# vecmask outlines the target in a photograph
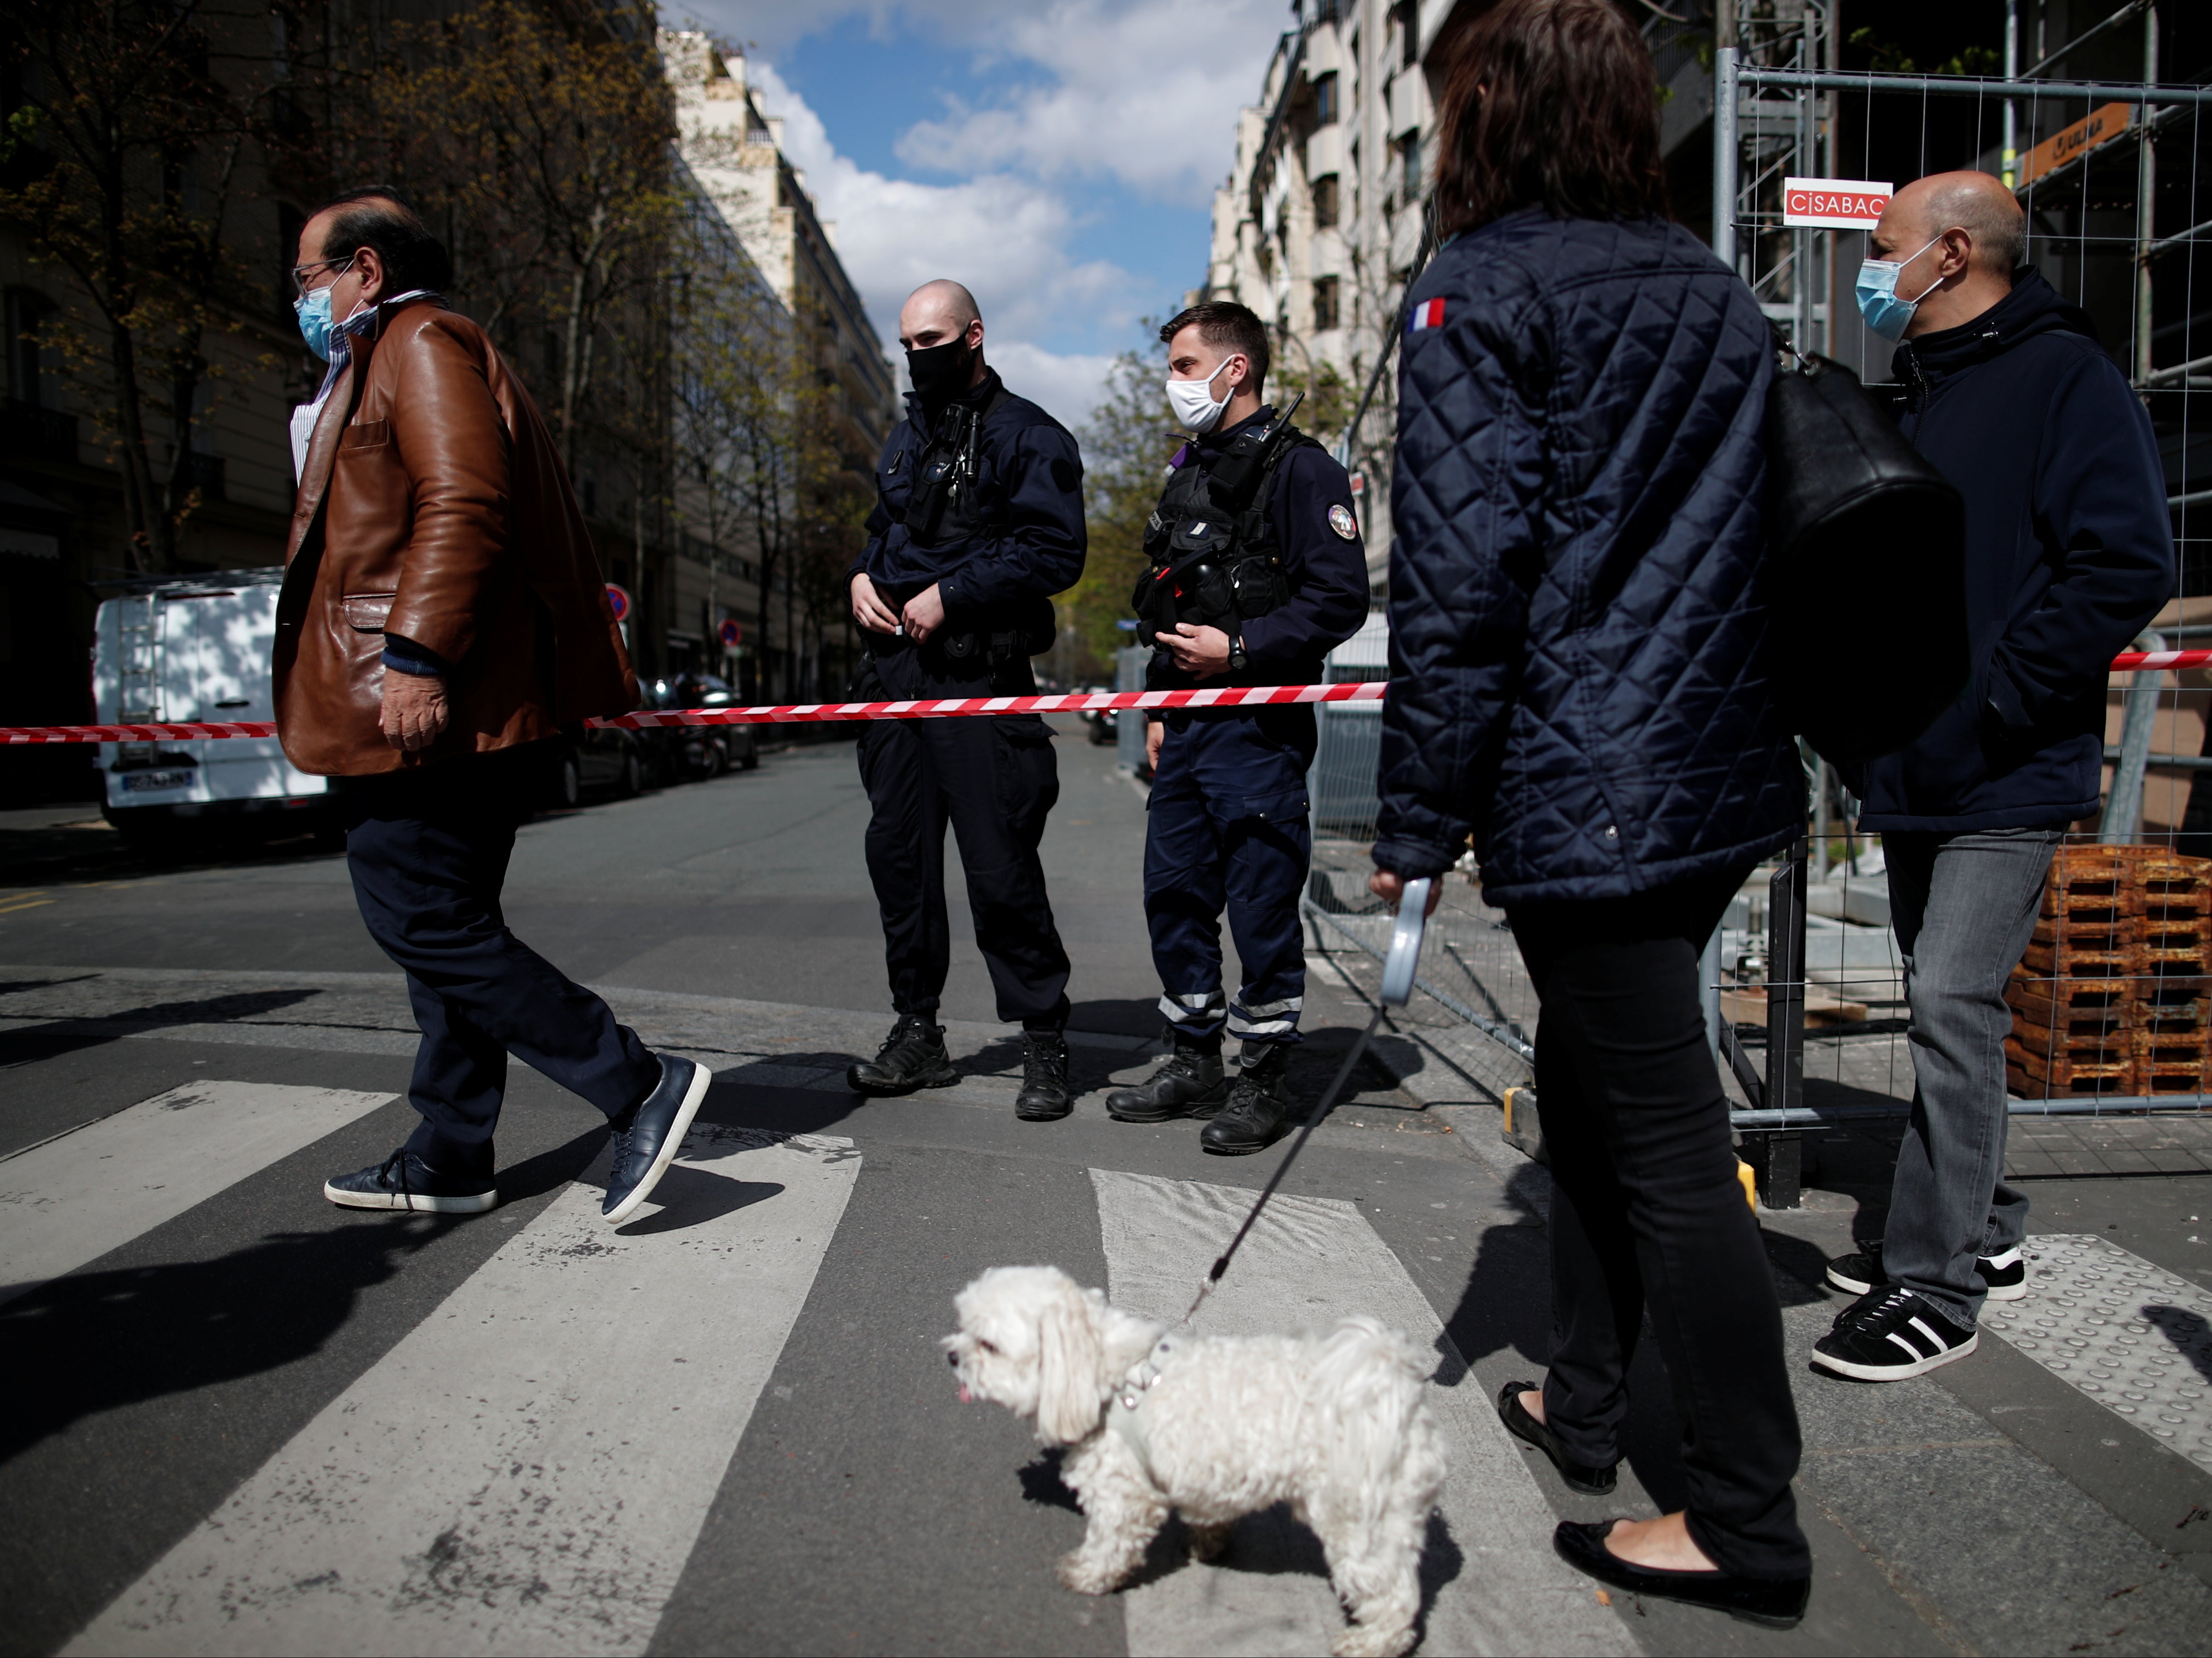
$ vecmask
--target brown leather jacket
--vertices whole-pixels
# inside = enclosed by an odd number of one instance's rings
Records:
[[[542,416],[480,327],[427,297],[393,305],[354,349],[314,428],[296,497],[273,653],[279,738],[293,763],[313,774],[368,775],[550,738],[562,724],[635,708],[638,692],[582,516]],[[434,744],[410,755],[389,744],[380,726],[384,634],[390,631],[444,660],[452,723]]]

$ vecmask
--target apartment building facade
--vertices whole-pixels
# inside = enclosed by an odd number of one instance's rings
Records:
[[[1346,448],[1375,586],[1381,589],[1389,555],[1389,455],[1395,427],[1393,381],[1374,371],[1395,331],[1407,276],[1422,256],[1438,88],[1431,70],[1439,42],[1483,5],[1477,0],[1302,0],[1268,63],[1258,101],[1239,112],[1234,168],[1215,195],[1206,281],[1188,297],[1231,299],[1251,307],[1273,329],[1279,382],[1329,389],[1300,420],[1326,442],[1343,443],[1347,415],[1373,389]]]
[[[828,452],[817,461],[832,474],[809,483],[850,507],[872,489],[872,464],[898,415],[893,374],[858,293],[837,254],[835,223],[820,218],[804,176],[781,149],[782,123],[746,76],[746,59],[701,31],[663,30],[660,52],[677,98],[684,172],[702,205],[742,249],[746,264],[775,301],[780,325],[791,331],[801,370],[812,380]],[[820,548],[786,549],[780,558],[757,521],[743,522],[717,547],[696,528],[704,515],[678,495],[678,514],[686,518],[675,570],[678,616],[699,613],[709,647],[705,659],[772,695],[810,697],[841,690],[858,647],[842,606],[830,604]],[[717,638],[721,621],[735,621],[748,641],[732,650]],[[672,643],[684,625],[672,623]]]

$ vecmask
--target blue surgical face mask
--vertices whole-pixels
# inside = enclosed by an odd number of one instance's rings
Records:
[[[1899,297],[1895,291],[1902,270],[1942,240],[1942,234],[1903,261],[1863,260],[1856,284],[1856,297],[1867,327],[1883,338],[1894,342],[1901,340],[1918,305],[1937,283],[1932,282],[1919,295],[1909,301]]]
[[[295,307],[299,326],[305,342],[316,356],[326,361],[330,356],[330,339],[332,328],[331,312],[331,286],[327,285],[295,298]]]

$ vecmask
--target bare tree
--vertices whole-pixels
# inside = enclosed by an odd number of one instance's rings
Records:
[[[610,350],[610,329],[637,307],[653,305],[681,203],[672,174],[673,104],[647,30],[629,37],[503,0],[492,0],[447,19],[394,27],[388,55],[370,71],[351,145],[363,164],[415,192],[429,215],[451,229],[465,287],[489,330],[535,320],[550,325],[559,341],[551,416],[572,471],[600,390],[600,372]]]
[[[220,10],[198,0],[15,0],[0,51],[13,52],[23,99],[0,141],[0,215],[27,230],[35,258],[64,270],[81,304],[62,307],[42,328],[40,343],[57,350],[118,460],[132,566],[161,573],[175,568],[179,531],[203,495],[193,469],[192,430],[222,368],[207,355],[211,333],[248,331],[269,301],[240,252],[234,220],[243,169],[253,166],[269,125],[270,62],[222,51],[230,31],[266,23],[264,13]]]

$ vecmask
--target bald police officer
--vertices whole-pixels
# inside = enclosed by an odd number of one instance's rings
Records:
[[[913,392],[878,464],[878,502],[867,520],[868,541],[848,574],[849,600],[869,652],[854,693],[866,700],[1030,695],[1036,689],[1029,659],[1054,642],[1052,595],[1073,586],[1083,570],[1086,544],[1079,446],[1044,410],[1008,392],[983,357],[984,325],[972,295],[957,282],[938,279],[914,291],[900,316]],[[873,809],[866,853],[883,920],[896,1022],[875,1060],[852,1066],[849,1084],[864,1094],[898,1094],[957,1082],[937,1016],[950,956],[943,846],[948,821],[959,845],[976,932],[1002,1019],[1024,1025],[1026,1070],[1016,1114],[1032,1121],[1065,1116],[1071,1108],[1065,1038],[1069,964],[1048,902],[1037,848],[1059,789],[1050,731],[1036,715],[873,721],[860,741],[858,762]]]
[[[1279,1134],[1291,1107],[1285,1077],[1301,1017],[1305,971],[1298,907],[1312,849],[1306,777],[1316,749],[1316,723],[1310,705],[1178,712],[1157,718],[1147,731],[1154,768],[1144,873],[1147,920],[1174,1049],[1148,1081],[1109,1095],[1109,1113],[1123,1121],[1155,1122],[1182,1115],[1211,1117],[1199,1138],[1206,1151],[1230,1155],[1259,1151]],[[1166,391],[1179,421],[1194,437],[1171,460],[1170,480],[1147,527],[1147,564],[1134,596],[1140,641],[1156,647],[1147,689],[1319,683],[1327,652],[1354,634],[1368,614],[1366,562],[1345,469],[1261,400],[1270,355],[1261,320],[1243,306],[1215,301],[1185,310],[1161,329],[1171,367]],[[1224,1002],[1218,921],[1225,906],[1244,977],[1237,997]],[[1224,1030],[1242,1039],[1240,1072],[1232,1085],[1222,1063]]]

